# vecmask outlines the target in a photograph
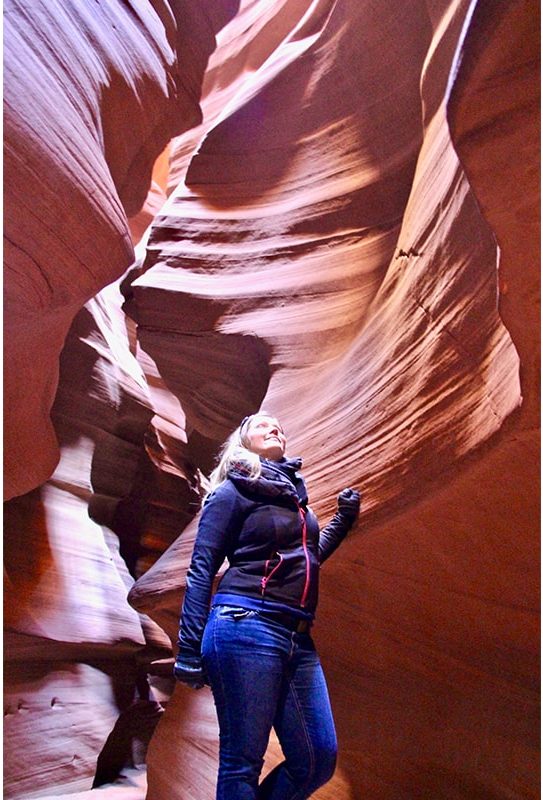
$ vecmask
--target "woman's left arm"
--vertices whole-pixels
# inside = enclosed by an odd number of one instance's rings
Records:
[[[342,491],[338,496],[338,510],[330,522],[320,531],[319,540],[319,563],[323,563],[337,548],[354,524],[360,512],[360,493],[356,490],[348,488]]]

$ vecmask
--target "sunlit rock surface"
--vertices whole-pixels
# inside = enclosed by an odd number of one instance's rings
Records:
[[[101,750],[118,714],[118,700],[115,696],[115,683],[122,691],[122,675],[118,674],[114,682],[110,664],[96,665],[61,661],[51,662],[39,657],[37,650],[33,659],[5,670],[6,685],[4,715],[4,728],[6,740],[6,757],[4,763],[4,796],[31,797],[45,796],[60,786],[67,792],[81,790],[91,784],[96,767],[97,753]],[[47,773],[50,764],[53,768],[52,780],[48,782]]]
[[[199,103],[201,83],[208,56],[215,47],[215,34],[239,5],[233,0],[196,4],[161,0],[138,2],[135,7],[117,0],[102,2],[39,0],[30,7],[20,0],[9,0],[4,7],[5,39],[5,68],[4,173],[7,190],[4,226],[6,263],[4,312],[7,370],[5,385],[7,420],[5,428],[5,496],[22,494],[48,478],[58,461],[58,449],[49,416],[58,382],[58,357],[74,315],[90,297],[125,271],[134,258],[127,218],[139,212],[148,191],[152,165],[171,137],[197,124],[201,118]]]
[[[5,506],[5,657],[6,661],[5,796],[25,798],[85,789],[107,779],[116,760],[118,768],[135,759],[130,751],[146,736],[158,709],[147,672],[148,660],[168,653],[169,642],[159,627],[129,607],[125,597],[136,575],[154,561],[192,517],[193,494],[180,465],[169,472],[156,470],[146,450],[159,449],[158,433],[166,424],[150,427],[155,408],[144,374],[130,348],[138,350],[117,300],[95,294],[125,271],[134,261],[133,244],[165,198],[164,172],[155,161],[172,136],[200,122],[199,96],[207,58],[215,46],[215,34],[236,9],[236,3],[142,2],[133,7],[124,3],[50,2],[27,4],[13,0],[5,5],[5,328],[5,499],[13,498]],[[144,204],[152,172],[155,192]]]
[[[519,387],[519,359],[499,314],[500,299],[514,300],[501,278],[521,265],[506,256],[523,234],[522,270],[536,276],[533,212],[501,240],[481,211],[481,201],[456,152],[447,116],[462,108],[461,97],[477,90],[457,48],[485,48],[490,74],[505,69],[507,15],[494,27],[491,8],[482,6],[465,40],[471,9],[461,3],[387,13],[379,8],[379,25],[358,5],[349,8],[350,26],[343,26],[342,9],[335,6],[316,38],[299,36],[277,48],[274,65],[257,72],[233,114],[214,123],[189,165],[186,186],[174,191],[151,231],[145,273],[132,284],[130,311],[138,322],[141,345],[154,355],[180,349],[198,334],[203,359],[208,359],[211,334],[256,336],[272,346],[270,383],[263,405],[282,416],[294,451],[304,453],[312,499],[324,521],[332,512],[335,493],[346,484],[360,485],[365,494],[365,513],[355,534],[323,571],[323,594],[316,635],[330,678],[341,743],[339,775],[318,797],[530,797],[537,782],[537,621],[535,548],[537,456],[532,380]],[[197,798],[199,789],[183,778],[193,761],[183,728],[194,723],[193,701],[181,687],[152,741],[148,784],[158,797]],[[536,202],[534,108],[517,87],[515,139],[487,129],[469,171],[494,148],[497,160],[522,145],[533,171],[519,165],[517,202],[507,207],[498,185],[488,200],[514,218],[530,196]],[[135,606],[147,609],[174,638],[178,605],[174,590],[188,562],[195,523],[131,591]],[[173,385],[192,425],[202,432],[233,425],[231,406],[213,404],[197,370],[190,386]],[[387,62],[387,82],[374,79],[368,94],[364,60],[380,63],[372,33],[379,26],[395,44],[393,63]],[[533,76],[529,43],[530,7],[510,9],[522,71]],[[165,776],[164,755],[179,751],[177,784]],[[300,105],[296,92],[307,66],[311,101]],[[199,763],[211,746],[202,711]],[[531,362],[537,337],[522,325]],[[216,376],[225,395],[231,371]],[[448,100],[459,67],[454,104]],[[510,426],[496,435],[513,410]],[[527,317],[536,311],[535,292]],[[261,160],[257,148],[273,154]],[[185,698],[185,715],[176,709]],[[477,457],[463,458],[479,446]]]
[[[63,349],[60,371],[61,379],[53,416],[62,456],[50,480],[35,490],[5,503],[4,573],[5,577],[4,640],[6,710],[4,749],[6,795],[12,797],[39,797],[50,792],[83,790],[111,775],[112,767],[128,764],[141,739],[149,738],[161,712],[148,673],[149,661],[169,654],[169,641],[155,623],[128,606],[126,596],[137,574],[171,543],[173,535],[163,529],[182,529],[190,517],[183,505],[188,505],[190,493],[186,480],[175,478],[176,505],[167,503],[168,476],[162,476],[145,455],[144,437],[152,417],[152,404],[140,369],[131,351],[118,295],[116,314],[113,288],[88,303],[75,319]]]
[[[285,421],[291,453],[303,454],[312,503],[324,523],[342,486],[357,485],[364,493],[364,512],[355,531],[325,567],[315,636],[329,680],[340,742],[340,761],[334,780],[315,795],[323,800],[442,798],[458,800],[531,800],[538,792],[537,601],[538,363],[538,20],[534,2],[412,2],[406,5],[308,0],[214,4],[216,44],[202,14],[186,20],[184,41],[175,37],[185,4],[141,3],[134,15],[124,3],[99,7],[38,5],[32,18],[12,1],[5,19],[15,31],[36,30],[6,54],[18,82],[27,47],[41,81],[25,93],[8,73],[8,239],[8,315],[10,379],[6,388],[8,494],[20,495],[7,504],[6,796],[26,798],[75,792],[87,798],[96,772],[102,798],[143,800],[146,780],[112,782],[115,767],[138,762],[159,716],[148,754],[148,800],[201,800],[214,797],[218,732],[210,692],[173,688],[166,674],[197,520],[199,473],[208,471],[219,443],[245,414],[263,405]],[[72,52],[75,37],[83,75],[56,65],[52,53]],[[133,258],[132,241],[143,235],[148,248],[118,284],[94,294],[129,267]],[[49,187],[33,193],[33,215],[27,212],[29,186],[47,173]],[[53,10],[78,23],[58,31]],[[65,114],[51,96],[74,98]],[[272,740],[265,769],[281,757]],[[36,55],[33,40],[57,43]],[[59,391],[54,370],[63,345]],[[31,133],[38,117],[46,133]],[[133,155],[145,140],[143,162]]]

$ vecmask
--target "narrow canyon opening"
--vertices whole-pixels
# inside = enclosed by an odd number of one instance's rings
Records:
[[[414,0],[401,4],[349,0],[70,2],[5,3],[4,600],[4,785],[6,798],[74,797],[83,800],[202,800],[214,797],[218,738],[212,695],[173,685],[172,666],[180,610],[205,481],[223,441],[245,416],[265,407],[283,420],[291,454],[302,456],[312,506],[323,524],[332,516],[339,489],[355,485],[363,494],[361,519],[325,568],[315,635],[329,681],[341,748],[336,776],[314,797],[333,800],[532,800],[538,788],[539,563],[539,9],[529,1]],[[278,742],[271,739],[265,771],[281,759]]]

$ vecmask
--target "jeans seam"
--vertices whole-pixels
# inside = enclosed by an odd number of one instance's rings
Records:
[[[224,707],[223,713],[225,724],[227,728],[226,735],[221,737],[220,736],[219,748],[223,745],[224,738],[230,740],[231,736],[229,715],[226,708],[226,696],[225,685],[221,665],[221,660],[218,654],[218,649],[216,640],[216,636],[219,618],[215,617],[213,624],[213,641],[214,653],[217,663],[217,670],[219,678],[222,697],[221,702]]]
[[[296,689],[292,681],[290,684],[290,689],[292,692],[294,702],[299,715],[306,740],[309,754],[310,767],[307,780],[289,800],[304,800],[305,792],[308,786],[312,781],[315,769],[315,754],[307,728],[305,717],[301,707]]]

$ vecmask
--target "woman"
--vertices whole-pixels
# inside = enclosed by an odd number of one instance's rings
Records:
[[[286,437],[276,418],[263,412],[245,418],[224,446],[218,466],[210,476],[211,489],[204,504],[187,581],[179,635],[179,653],[173,670],[177,679],[197,689],[209,682],[214,696],[220,728],[220,758],[216,800],[304,800],[331,778],[335,767],[337,742],[326,684],[310,631],[317,603],[319,566],[343,540],[359,514],[360,494],[347,488],[338,496],[338,512],[320,533],[317,520],[307,503],[307,491],[300,473],[301,459],[285,459]],[[285,758],[258,786],[271,728],[277,733]],[[213,579],[226,556],[229,562],[209,610]]]

